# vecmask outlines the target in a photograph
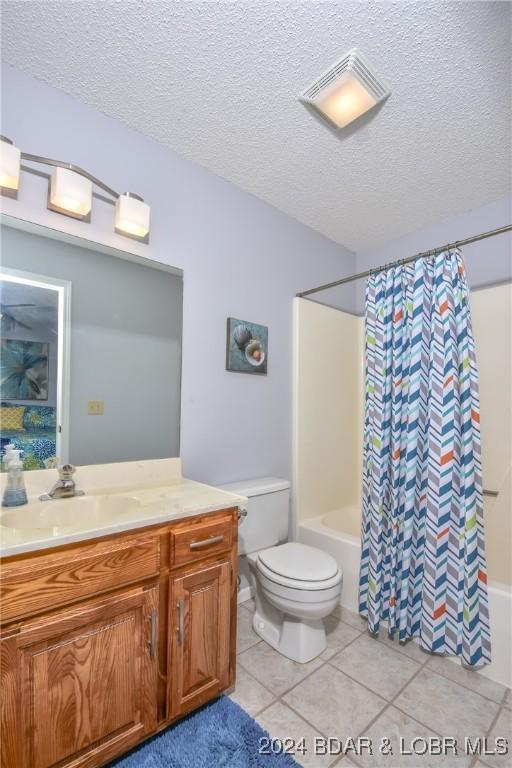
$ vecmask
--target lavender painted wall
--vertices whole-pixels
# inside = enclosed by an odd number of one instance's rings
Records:
[[[505,198],[488,204],[435,224],[374,248],[358,253],[356,260],[358,272],[451,242],[491,230],[512,223],[512,198]],[[507,233],[465,246],[462,250],[467,270],[468,281],[471,289],[512,280],[512,234]],[[362,312],[364,307],[364,279],[356,283],[356,305],[358,312]],[[417,190],[417,194],[421,194],[421,190]]]
[[[18,201],[3,200],[3,209],[7,213],[176,266],[184,269],[184,297],[181,450],[185,475],[214,484],[268,474],[290,477],[291,451],[292,299],[297,291],[354,272],[355,255],[211,173],[63,93],[11,67],[2,68],[2,132],[27,152],[44,155],[79,164],[119,191],[133,191],[142,195],[152,207],[151,243],[146,247],[112,233],[113,210],[110,203],[96,196],[94,201],[92,222],[89,226],[46,210],[47,178],[24,172]],[[269,325],[269,369],[266,378],[228,372],[224,370],[226,317],[230,315]],[[350,286],[336,299],[349,310],[354,308],[354,286]]]

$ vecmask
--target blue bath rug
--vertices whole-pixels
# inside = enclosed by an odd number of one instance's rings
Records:
[[[252,717],[234,702],[226,696],[222,696],[213,702],[203,707],[149,740],[123,757],[109,764],[108,768],[297,768],[298,764],[290,755],[282,754],[260,755],[260,738],[268,735]]]

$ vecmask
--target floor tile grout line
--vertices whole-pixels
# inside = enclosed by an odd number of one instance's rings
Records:
[[[368,630],[368,636],[374,639],[378,642],[386,647],[390,648],[401,655],[416,661],[416,659],[405,651],[401,649],[404,648],[411,644],[418,648],[425,656],[429,657],[428,651],[423,652],[420,645],[412,639],[407,642],[403,644],[397,643],[397,647],[390,646],[390,643],[395,643],[391,638],[388,642],[381,638],[373,636]]]
[[[366,728],[366,729],[370,728],[385,711],[391,707],[393,707],[410,719],[422,727],[442,738],[442,734],[435,729],[427,725],[396,704],[396,700],[401,694],[412,682],[429,663],[429,659],[427,659],[408,681],[400,688],[392,699],[388,703],[381,713],[374,718]],[[488,734],[497,720],[502,707],[498,705],[499,709],[492,722],[487,733]],[[474,694],[476,692],[463,686],[462,687]],[[352,761],[357,762],[357,757],[354,756]],[[497,702],[489,700],[492,704]],[[451,678],[446,678],[453,682],[454,682]],[[479,759],[477,755],[475,761],[475,762]],[[361,685],[360,681],[356,681]],[[357,735],[362,735],[362,733]]]
[[[271,693],[279,699],[280,699],[292,691],[296,687],[306,680],[310,675],[324,667],[327,664],[329,664],[330,659],[323,659],[321,655],[318,658],[321,662],[320,666],[317,667],[310,672],[303,678],[281,693],[277,694],[260,681],[258,681],[267,691]],[[353,643],[362,635],[364,634],[364,630],[355,637],[345,646],[338,652],[340,652]],[[254,678],[252,679],[257,679],[254,674],[249,671],[242,661],[240,661],[241,666]],[[253,648],[259,643],[255,643],[254,645],[249,648],[244,650],[239,654],[241,655],[252,648]],[[279,651],[278,651],[268,644],[267,644],[274,651],[279,654]],[[266,642],[262,638],[259,642]],[[239,660],[237,653],[237,661]],[[337,653],[333,654],[337,656]],[[351,628],[355,629],[354,627]]]
[[[294,706],[284,700],[280,700],[280,703],[287,707],[296,714],[299,718],[310,726],[323,737],[328,739],[328,735],[320,728],[312,723],[303,715],[297,710],[296,710]]]
[[[428,659],[422,666],[413,676],[397,693],[390,703],[390,706],[394,707],[407,717],[438,736],[442,738],[443,734],[439,732],[434,728],[432,728],[421,721],[400,707],[396,702],[397,699],[403,692],[417,675],[423,670],[425,670],[430,660]],[[474,694],[475,692],[464,687],[464,689],[469,691]],[[451,682],[455,682],[452,679]],[[495,704],[497,702],[491,702]]]
[[[239,704],[250,716],[254,719],[260,715],[265,711],[279,701],[273,693],[274,700],[269,703],[262,706],[253,713],[248,712],[241,704]],[[236,692],[236,684],[232,691],[226,694],[231,698],[232,694]],[[264,689],[268,692],[269,693],[268,689]]]
[[[279,695],[279,699],[283,697],[289,693],[295,688],[301,684],[309,677],[313,674],[321,669],[327,664],[335,668],[334,665],[330,665],[330,659],[323,659],[321,655],[319,657],[315,657],[320,659],[322,663],[303,678]],[[354,638],[349,643],[340,650],[340,652],[353,643],[364,633],[359,633],[361,634]],[[280,653],[277,650],[276,653]]]
[[[257,645],[261,642],[264,642],[260,639],[256,640],[250,645],[242,650],[237,650],[236,656],[238,657],[241,654],[248,650],[249,650]]]
[[[285,701],[280,697],[275,701],[269,705],[262,711],[266,711],[266,709],[269,709],[277,703],[291,710],[301,721],[305,723],[309,726],[317,733],[324,738],[329,738],[322,730],[312,723],[292,706],[292,705]],[[335,762],[329,763],[328,768],[334,768]],[[295,753],[291,756],[299,762],[297,759]]]
[[[337,668],[331,661],[368,632],[364,630],[359,630],[354,626],[343,621],[341,617],[337,616],[340,622],[358,632],[356,636],[331,657],[325,660],[320,656],[322,663],[303,678],[279,695],[269,689],[263,683],[259,684],[276,699],[273,702],[259,710],[256,714],[261,714],[278,702],[287,707],[301,720],[309,725],[315,731],[327,739],[327,735],[319,728],[312,723],[283,698],[294,689],[301,685],[307,678],[327,665],[336,670],[345,674],[348,678],[385,702],[384,706],[363,730],[355,738],[360,737],[392,706],[408,718],[422,727],[442,737],[442,734],[414,717],[395,703],[397,698],[428,665],[433,658],[444,658],[433,654],[426,654],[426,658],[422,663],[398,649],[390,647],[392,651],[408,658],[419,666],[408,681],[402,685],[389,701],[363,683],[344,671]],[[447,680],[475,695],[499,706],[486,733],[488,737],[503,710],[509,712],[505,704],[508,692],[506,687],[499,703],[477,691],[472,689],[437,670],[429,669],[430,673]],[[330,768],[336,768],[346,756],[342,755],[328,766]],[[474,768],[479,757],[475,757],[468,768]],[[355,755],[352,762],[360,768],[361,764]],[[389,648],[386,641],[373,638],[378,642]],[[252,679],[256,679],[242,663],[242,666]],[[249,650],[257,645],[261,640],[244,650]]]
[[[398,690],[394,696],[389,701],[359,681],[349,675],[347,675],[352,681],[364,688],[374,695],[382,699],[385,705],[355,738],[359,738],[392,706],[412,721],[433,734],[442,738],[442,734],[435,729],[427,725],[396,704],[396,700],[405,689],[427,665],[429,660],[428,659],[419,666],[419,667],[409,680],[402,686]],[[277,703],[287,707],[301,720],[306,723],[323,737],[328,738],[328,735],[320,728],[311,722],[288,702],[283,697],[304,681],[300,681],[280,696],[267,689],[272,695],[276,697],[274,701],[269,704],[257,712],[258,716]],[[486,734],[488,736],[502,711],[507,709],[504,705],[498,705],[498,709],[496,714],[492,721]],[[346,756],[342,755],[329,765],[329,768],[336,768]],[[319,667],[308,674],[303,680],[322,668],[327,664],[338,671],[335,666],[327,661]],[[358,756],[352,756],[352,763],[359,768],[363,765],[362,761],[358,761]],[[478,754],[468,768],[474,768],[479,758]],[[476,693],[470,689],[466,689],[472,693]],[[485,768],[489,768],[487,763]]]
[[[354,630],[359,632],[358,636],[354,638],[350,641],[332,656],[327,659],[322,660],[329,663],[333,657],[341,653],[350,645],[362,635],[365,635],[375,640],[383,645],[417,663],[424,665],[435,659],[446,659],[447,657],[425,651],[426,660],[421,662],[414,658],[398,647],[396,648],[392,647],[382,638],[373,636],[367,629],[361,629],[345,621],[334,611],[334,615],[338,618],[340,622]],[[506,707],[506,699],[509,688],[503,684],[486,677],[491,683],[504,687],[504,691],[499,702],[492,698],[460,682],[438,670],[430,670],[434,673],[459,685],[472,693],[476,693],[482,697],[496,704],[502,705]],[[251,609],[246,606],[244,602],[238,605],[243,607],[252,614]],[[421,649],[412,637],[409,642],[413,643]],[[405,646],[410,643],[406,643]]]
[[[313,674],[323,668],[329,662],[322,660],[322,663],[299,681],[295,683],[289,688],[284,691],[279,696],[279,698],[282,698],[307,679]]]
[[[422,650],[418,643],[414,643],[414,638],[409,639],[408,642],[403,644],[397,643],[397,647],[390,647],[389,642],[395,642],[388,634],[389,641],[388,643],[383,637],[373,635],[367,628],[360,630],[360,633],[365,635],[387,647],[399,654],[408,658],[414,661],[418,661],[401,649],[412,643],[421,650]],[[355,629],[356,627],[344,621],[340,617],[340,621]],[[431,655],[425,652],[428,661]],[[417,662],[421,664],[425,662]]]
[[[490,682],[505,688],[505,690],[500,701],[499,702],[472,688],[460,682],[438,670],[432,670],[434,673],[454,682],[472,693],[476,693],[486,699],[494,703],[503,704],[509,687],[490,678],[484,678]],[[451,657],[444,656],[426,651],[423,652],[427,658],[426,663],[434,659],[446,659]],[[374,636],[368,632],[369,636],[388,647],[389,646],[384,639],[379,636]],[[413,660],[417,660],[400,649],[400,644],[398,644],[398,648],[391,648],[400,654],[407,656]],[[407,643],[402,645],[406,646],[411,642],[423,651],[419,644],[414,642],[414,638],[410,638]]]
[[[489,728],[486,733],[486,738],[488,738],[493,729],[497,722],[503,710],[503,709],[507,710],[500,704],[498,710],[490,724]],[[491,768],[490,764],[485,760],[485,756],[480,755],[476,755],[469,768],[473,768],[477,763],[479,761],[488,768]]]
[[[492,732],[492,731],[496,724],[503,711],[507,711],[505,707],[501,704],[498,709],[486,733],[486,737],[488,738]],[[489,765],[482,756],[479,756],[479,759],[487,766]]]
[[[466,690],[500,706],[504,705],[507,694],[508,689],[505,685],[505,690],[499,702],[492,698],[460,682],[438,670],[430,669],[430,672],[458,685]],[[420,664],[424,667],[430,663],[434,659],[447,659],[447,657],[442,656],[425,652],[426,660],[421,662],[397,648],[390,648],[394,652],[406,657],[413,661]],[[375,640],[380,643],[389,648],[388,644],[376,636]],[[336,655],[340,655],[345,650],[344,646]],[[490,682],[499,685],[504,685],[495,681],[489,679]],[[327,660],[330,662],[334,656]],[[371,634],[369,637],[373,637]]]
[[[405,689],[420,673],[424,669],[426,662],[418,668],[407,682],[399,688],[395,695],[387,702],[385,707],[366,725],[364,729],[357,734],[356,738],[359,738],[374,725],[381,716],[392,706],[394,706],[394,702]],[[357,760],[357,756],[353,756],[352,759],[359,767],[362,764]],[[425,724],[416,721],[425,728]]]
[[[297,712],[285,699],[283,698],[295,688],[302,684],[307,678],[327,665],[333,669],[343,674],[347,674],[339,669],[328,660],[321,660],[324,662],[306,675],[306,676],[279,695],[269,689],[265,684],[258,681],[269,693],[276,697],[276,701],[273,702],[259,712],[260,714],[272,706],[278,701],[289,708],[298,716],[315,730],[319,732],[322,736],[327,737],[319,728]],[[428,658],[423,663],[409,659],[418,665],[418,669],[414,672],[411,678],[400,688],[393,698],[389,701],[382,696],[371,689],[360,681],[348,675],[347,677],[384,702],[383,708],[379,710],[376,716],[365,728],[369,728],[386,710],[407,685],[415,678],[428,662]],[[366,634],[364,630],[339,651],[339,654],[362,636]],[[251,673],[240,660],[241,665],[248,674],[254,679],[256,679],[252,673]],[[330,768],[335,768],[337,762],[331,764]],[[424,727],[427,726],[416,721]],[[406,655],[402,653],[401,656]]]
[[[252,715],[251,716],[255,719],[263,713],[268,709],[273,706],[280,701],[278,700],[280,699],[276,699],[269,704],[268,704],[262,707],[258,710]]]
[[[385,647],[402,657],[404,656],[410,660],[422,665],[426,664],[429,660],[428,656],[425,661],[420,661],[411,656],[398,648],[390,647],[390,645],[384,641],[374,636],[367,631],[366,636],[373,640],[377,642],[384,647]],[[424,655],[427,656],[427,654]]]
[[[506,699],[509,688],[503,684],[486,677],[485,679],[492,683],[504,687],[502,698],[498,701],[458,681],[441,671],[435,670],[430,670],[434,673],[459,685],[472,693],[476,693],[491,702],[506,707]],[[426,651],[423,652],[427,659],[423,662],[420,662],[416,659],[405,652],[399,646],[395,648],[390,646],[384,638],[372,636],[367,629],[362,629],[359,634],[365,634],[380,643],[394,651],[420,664],[424,665],[435,659],[447,659],[448,657]],[[412,643],[422,650],[420,645],[411,638],[409,642],[403,645]],[[338,616],[341,622],[355,629],[356,627],[344,621]],[[353,640],[341,649],[336,655],[340,653],[357,638]],[[330,661],[334,656],[326,660]]]
[[[320,665],[306,674],[303,678],[281,693],[279,694],[267,687],[265,684],[258,680],[258,681],[268,692],[272,693],[275,697],[280,698],[290,692],[294,688],[308,678],[310,675],[324,667],[328,662],[322,659]],[[246,672],[248,672],[255,679],[257,679],[244,664],[240,660],[240,663]],[[280,653],[274,649],[271,649],[276,653]],[[271,646],[268,647],[272,648]]]
[[[343,623],[343,624],[361,632],[365,632],[367,631],[367,627],[361,628],[361,626],[356,626],[356,625],[346,621],[336,613],[333,612],[333,613],[328,616],[330,616],[334,615],[335,616],[339,619],[339,621]]]
[[[359,681],[349,675],[345,675],[358,685],[364,688],[382,701],[384,705],[366,727],[363,731],[359,732],[355,738],[361,735],[387,710],[394,700],[401,692],[423,668],[427,662],[426,661],[422,664],[419,664],[419,666],[412,676],[404,685],[400,687],[394,698],[389,701]],[[327,739],[329,735],[322,731],[320,728],[298,712],[291,704],[280,697],[281,703],[288,707],[305,722]],[[344,756],[342,754],[338,760],[331,764],[330,768],[335,768],[337,764],[341,761]],[[326,664],[337,671],[346,674],[341,670],[338,669],[327,660]],[[301,684],[302,680],[299,683],[287,692],[288,693],[296,687]],[[419,723],[423,727],[427,727],[423,724]],[[322,668],[320,666],[315,672]],[[355,642],[356,638],[350,642]],[[283,693],[283,698],[287,693]]]
[[[343,621],[342,619],[339,619],[339,622],[345,626],[359,633],[360,634],[365,634],[367,630],[356,627],[355,626]]]
[[[503,696],[499,703],[494,699],[492,699],[484,694],[461,683],[453,678],[443,674],[443,673],[436,670],[430,669],[431,674],[434,674],[459,686],[465,690],[499,706],[502,706]],[[446,657],[442,657],[432,654],[430,658],[448,658]],[[497,683],[498,686],[502,684]],[[430,659],[426,662],[429,663]],[[478,674],[476,671],[474,674]]]
[[[334,651],[333,655],[326,659],[321,654],[319,658],[322,658],[326,662],[330,662],[331,659],[338,655],[351,645],[357,641],[355,640],[359,640],[362,635],[364,635],[364,631],[359,633],[359,634],[338,650]],[[328,650],[329,646],[327,646],[323,653]],[[351,625],[346,625],[349,626]]]
[[[244,671],[249,677],[263,688],[268,693],[272,695],[275,700],[279,698],[278,694],[272,691],[263,683],[252,673],[245,667],[241,665]],[[235,685],[234,691],[236,688],[236,680]],[[266,707],[262,708],[265,709]],[[238,664],[238,658],[237,661]]]
[[[499,702],[482,693],[460,682],[438,670],[432,670],[433,673],[452,681],[469,691],[473,693],[476,693],[489,701],[503,706],[504,704],[509,688],[503,684],[486,677],[484,679],[498,686],[504,687],[504,692]],[[452,657],[438,655],[433,653],[429,655],[429,661],[436,659],[442,659],[457,658],[456,656]],[[479,674],[475,669],[474,673],[467,669],[472,674]],[[457,669],[459,668],[464,669],[461,664],[461,667],[453,665]]]
[[[381,699],[387,703],[390,701],[381,694],[378,693],[366,684],[351,675],[340,669],[333,664],[329,660],[327,663],[332,669],[337,671],[344,675],[359,686],[363,688],[367,691],[371,693],[375,696]]]
[[[339,668],[333,663],[331,658],[327,662],[332,668],[342,673],[359,685],[367,690],[374,695],[390,703],[396,698],[399,694],[416,676],[425,666],[427,662],[418,662],[412,659],[409,659],[418,665],[418,669],[411,676],[406,683],[398,689],[398,693],[393,695],[392,699],[388,699],[384,696],[368,686],[368,685],[344,670]],[[344,649],[341,650],[339,655],[341,655]]]

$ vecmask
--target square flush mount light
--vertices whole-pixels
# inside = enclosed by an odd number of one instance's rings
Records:
[[[353,49],[302,93],[299,98],[301,102],[312,107],[337,128],[344,128],[367,111],[386,99],[390,94],[390,90],[375,73],[367,61],[363,59],[357,49]]]
[[[51,178],[48,205],[48,209],[79,219],[89,221],[92,204],[92,182],[80,174],[69,169],[58,166],[54,168]]]

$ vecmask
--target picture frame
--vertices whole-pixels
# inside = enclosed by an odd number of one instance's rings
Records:
[[[233,372],[257,375],[267,375],[268,369],[268,327],[260,324],[242,320],[232,317],[227,317],[226,365],[226,370]]]
[[[39,401],[48,401],[49,353],[49,343],[43,342],[19,339],[2,339],[0,346],[0,380],[2,392],[2,400]]]

